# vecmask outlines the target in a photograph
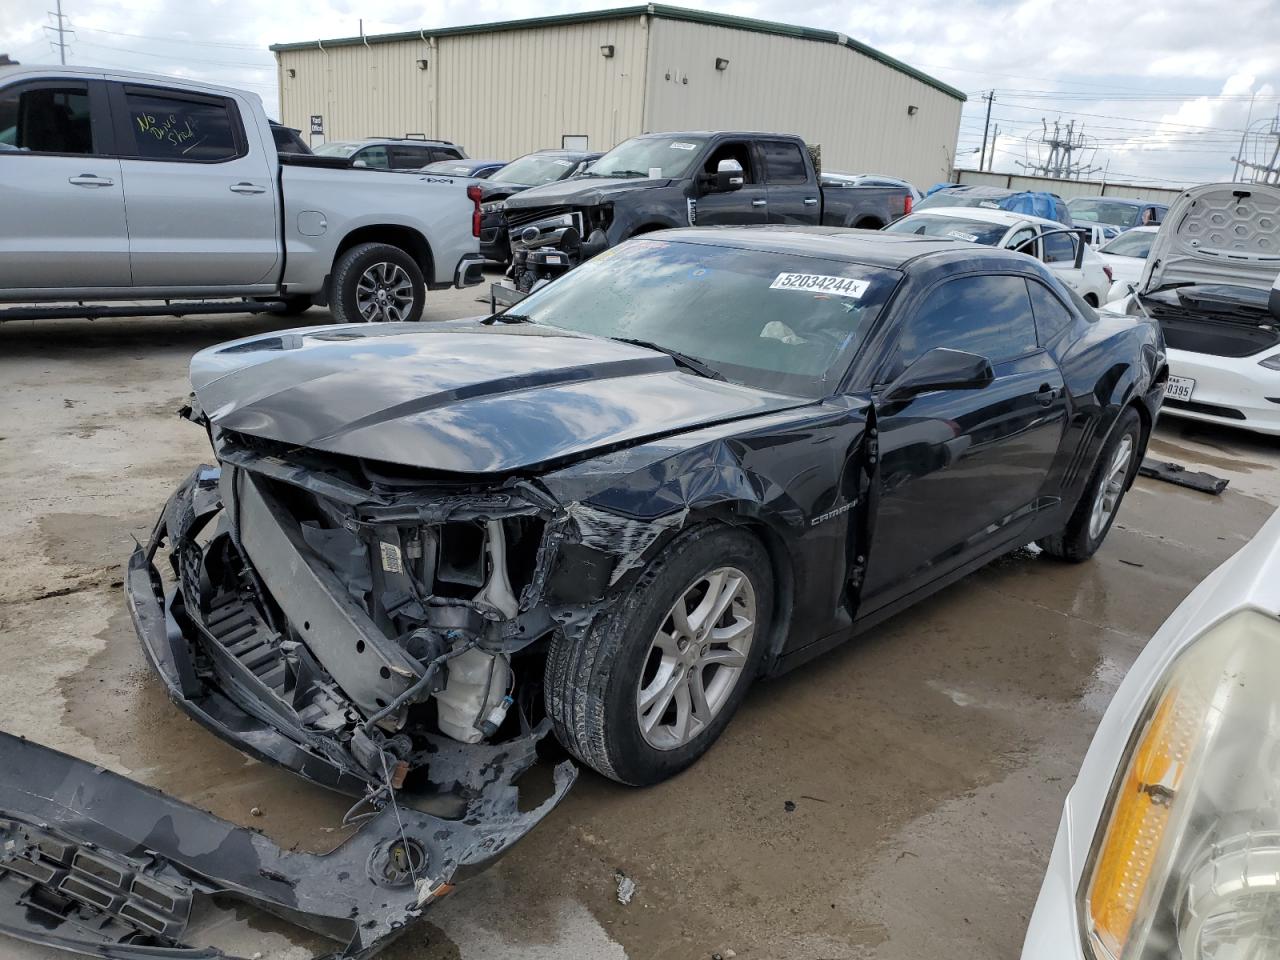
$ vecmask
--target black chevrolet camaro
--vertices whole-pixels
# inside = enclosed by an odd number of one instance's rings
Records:
[[[181,706],[238,746],[329,786],[355,793],[428,770],[440,749],[478,751],[550,728],[574,757],[626,784],[653,784],[692,763],[721,733],[755,677],[787,671],[1006,552],[1036,540],[1051,556],[1084,561],[1099,547],[1140,464],[1167,374],[1159,327],[1144,319],[1096,313],[1031,257],[952,241],[832,229],[735,229],[666,231],[621,244],[497,316],[432,324],[323,327],[266,335],[211,348],[192,359],[193,419],[208,428],[219,466],[198,468],[168,504],[149,545],[134,554],[128,586],[135,620],[150,659]],[[168,590],[152,559],[166,542],[174,563]]]

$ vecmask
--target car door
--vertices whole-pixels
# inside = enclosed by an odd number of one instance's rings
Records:
[[[1076,265],[1077,243],[1083,242],[1083,238],[1076,234],[1053,231],[1062,229],[1045,227],[1041,232],[1040,244],[1042,252],[1041,259],[1055,274],[1061,280],[1082,296],[1090,291],[1082,272]]]
[[[120,163],[114,156],[106,87],[102,80],[82,77],[45,79],[17,83],[0,91],[0,210],[9,228],[0,231],[0,294],[17,291],[128,288],[130,284],[128,236]]]
[[[1054,357],[1039,344],[1025,278],[1011,274],[971,274],[947,279],[901,302],[889,321],[894,329],[875,393],[880,461],[876,488],[877,504],[862,606],[867,614],[1013,541],[1038,509],[1065,428],[1066,404],[1063,379]],[[884,399],[886,386],[914,361],[935,347],[953,348],[988,358],[995,378],[983,389],[935,390],[893,403]]]
[[[165,87],[121,82],[111,84],[111,99],[128,212],[130,261],[134,288],[247,288],[273,282],[280,257],[281,236],[276,195],[274,148],[262,143],[247,104],[243,114],[236,100]]]
[[[795,141],[766,139],[759,142],[758,147],[764,169],[767,194],[768,223],[814,224],[818,222],[820,211],[818,186],[810,180],[809,169],[799,145]]]
[[[741,169],[744,183],[739,189],[726,192],[701,191],[696,201],[695,222],[697,226],[738,225],[754,225],[767,223],[767,190],[750,142],[743,140],[731,140],[719,143],[709,154],[702,167],[703,174],[714,176],[722,162],[736,165]]]

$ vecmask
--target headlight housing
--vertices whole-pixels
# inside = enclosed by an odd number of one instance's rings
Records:
[[[482,213],[489,214],[502,212],[505,208],[505,201],[499,200],[483,203],[481,206]]]
[[[1113,788],[1080,893],[1085,937],[1097,960],[1228,960],[1280,956],[1280,620],[1256,610],[1242,610],[1213,625],[1174,662],[1158,689],[1127,755],[1124,771]]]

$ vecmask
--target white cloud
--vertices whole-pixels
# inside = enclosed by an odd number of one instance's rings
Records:
[[[1136,7],[1107,0],[918,0],[914,2],[821,0],[804,8],[782,0],[682,0],[685,4],[732,14],[790,22],[842,32],[877,47],[971,93],[994,87],[993,121],[1002,128],[996,155],[998,169],[1024,156],[1027,136],[1039,130],[1041,118],[1073,120],[1098,142],[1095,163],[1153,179],[1192,181],[1231,175],[1230,159],[1249,113],[1249,94],[1257,94],[1252,119],[1274,115],[1280,78],[1280,5],[1274,0],[1241,0],[1217,9],[1198,0],[1172,0]],[[368,33],[508,19],[518,14],[506,0],[388,0],[374,8],[378,19],[366,17],[370,8],[351,0],[216,0],[207,4],[164,0],[65,0],[64,8],[78,32],[72,46],[74,62],[131,68],[238,84],[261,94],[271,110],[275,104],[275,61],[265,47],[274,42],[356,35],[361,15]],[[0,47],[28,62],[52,58],[44,29],[50,0],[1,0]],[[975,164],[985,104],[973,97],[966,109],[958,156]],[[544,15],[619,5],[620,0],[546,0],[529,14]]]

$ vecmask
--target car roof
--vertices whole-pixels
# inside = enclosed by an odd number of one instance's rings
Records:
[[[1011,227],[1017,224],[1027,222],[1053,228],[1066,228],[1061,222],[1028,214],[1024,214],[1011,211],[981,207],[929,207],[909,215],[922,217],[932,215],[953,216],[959,219],[978,220]]]
[[[532,151],[529,155],[553,157],[576,158],[596,157],[604,155],[601,151],[586,151],[559,149],[548,148]]]
[[[430,138],[408,137],[391,137],[379,136],[377,137],[368,137],[351,140],[343,141],[349,143],[376,144],[416,144],[457,146],[452,141]]]
[[[804,140],[800,135],[766,131],[705,130],[687,130],[685,131],[664,131],[639,134],[635,139],[687,137],[732,137],[755,138],[788,138],[798,140]]]
[[[1036,263],[1022,254],[952,239],[836,227],[767,226],[763,227],[724,227],[678,228],[651,235],[649,239],[739,248],[771,253],[819,257],[893,269],[903,269],[912,261],[934,254],[953,254],[958,258],[989,257],[1019,264]]]

